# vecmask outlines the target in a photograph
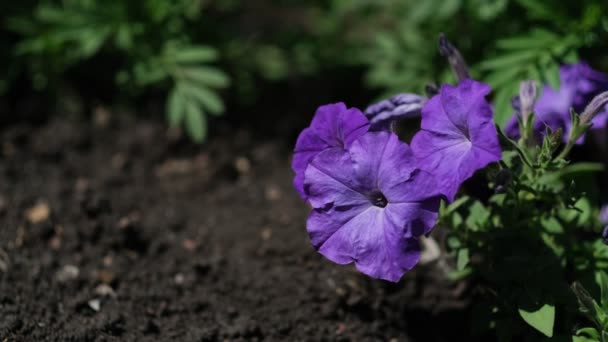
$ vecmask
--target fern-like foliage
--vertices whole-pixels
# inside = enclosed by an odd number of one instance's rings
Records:
[[[518,93],[520,82],[527,79],[536,80],[542,84],[547,84],[555,89],[559,89],[559,64],[566,62],[574,62],[578,59],[577,50],[582,43],[575,35],[568,35],[564,36],[542,29],[534,29],[526,34],[498,40],[496,44],[497,48],[497,56],[483,61],[478,65],[481,70],[487,72],[485,80],[495,88],[495,94],[494,103],[497,123],[502,125],[506,123],[512,112],[510,108],[511,98]]]
[[[173,80],[174,85],[170,92],[167,103],[167,114],[170,125],[176,127],[184,125],[188,133],[193,140],[199,142],[204,141],[207,135],[207,123],[205,114],[220,115],[224,110],[224,103],[215,90],[229,86],[229,79],[226,74],[217,68],[205,64],[217,60],[217,51],[211,47],[197,46],[178,47],[169,45],[163,55],[163,62],[167,72]]]
[[[42,90],[72,67],[101,55],[118,56],[122,62],[112,70],[116,82],[125,92],[133,95],[157,86],[171,91],[167,101],[167,116],[171,125],[183,127],[194,141],[203,143],[207,134],[206,114],[221,115],[224,110],[224,103],[217,90],[229,86],[229,77],[216,66],[209,64],[218,61],[218,50],[210,46],[193,43],[193,35],[186,31],[186,25],[200,13],[201,2],[196,0],[180,0],[172,2],[161,0],[143,0],[139,2],[116,0],[103,1],[85,0],[66,0],[61,2],[51,1],[42,1],[31,14],[13,17],[8,20],[7,26],[22,37],[13,52],[17,58],[23,58],[27,61],[34,87]]]

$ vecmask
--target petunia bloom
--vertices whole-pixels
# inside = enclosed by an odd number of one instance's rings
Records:
[[[344,103],[336,103],[322,106],[318,108],[309,127],[303,130],[298,137],[294,151],[294,156],[292,162],[292,168],[295,173],[294,182],[294,186],[303,199],[307,199],[303,188],[304,180],[304,173],[309,162],[314,157],[321,152],[327,149],[335,149],[342,150],[349,147],[352,142],[369,130],[369,120],[356,108],[347,108]]]
[[[389,130],[392,123],[405,118],[418,117],[426,98],[416,94],[398,94],[390,98],[371,105],[363,112],[370,121],[371,125],[370,130],[374,131]]]
[[[485,97],[490,91],[490,86],[470,79],[464,79],[456,87],[449,85],[442,85],[439,94],[430,99],[422,109],[422,115],[421,130],[414,137],[411,144],[412,149],[418,160],[418,166],[436,176],[440,183],[441,188],[450,200],[452,201],[461,184],[478,170],[493,162],[501,160],[501,151],[495,126],[493,120],[492,107],[486,102]]]
[[[566,140],[571,129],[570,108],[580,114],[596,94],[608,90],[608,76],[591,68],[588,64],[582,62],[577,64],[563,65],[560,69],[560,87],[557,91],[548,85],[544,85],[541,94],[534,108],[535,118],[534,131],[539,138],[543,136],[547,126],[553,130],[560,128],[564,131],[564,140]],[[608,121],[608,109],[603,110],[592,119],[592,130],[605,128]],[[508,136],[515,139],[519,138],[520,134],[516,115],[514,115],[505,127],[505,131]],[[581,138],[577,143],[583,143]]]
[[[441,196],[438,191],[434,177],[427,173],[415,168],[415,159],[408,145],[400,141],[395,134],[387,132],[369,132],[357,139],[348,150],[329,149],[317,155],[308,165],[305,175],[305,187],[310,202],[314,209],[307,220],[307,228],[313,246],[328,259],[339,264],[355,263],[358,270],[369,276],[395,282],[399,280],[405,272],[416,265],[420,256],[418,237],[429,232],[433,227],[437,218]]]

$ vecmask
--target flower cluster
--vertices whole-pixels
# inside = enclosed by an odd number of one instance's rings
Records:
[[[348,109],[342,102],[319,107],[310,126],[301,133],[296,144],[292,166],[295,173],[294,186],[313,208],[307,222],[307,228],[313,246],[328,259],[339,264],[354,263],[361,272],[373,277],[397,282],[405,272],[417,264],[420,256],[419,238],[431,231],[435,224],[441,199],[452,200],[461,184],[477,170],[500,159],[501,151],[492,117],[492,109],[485,99],[490,90],[489,86],[466,78],[456,86],[445,85],[428,101],[417,95],[401,95],[367,108],[367,117],[355,108]],[[413,139],[411,148],[390,130],[392,121],[421,110],[421,129]]]
[[[547,127],[553,130],[562,129],[564,133],[564,140],[568,137],[571,127],[570,111],[571,107],[576,113],[582,113],[585,107],[593,97],[603,91],[608,90],[608,75],[602,73],[591,68],[588,64],[582,62],[577,64],[563,65],[560,69],[560,86],[557,91],[548,85],[544,85],[540,96],[534,107],[535,119],[533,128],[537,137],[542,137]],[[605,128],[608,121],[608,109],[604,109],[593,118],[591,130]],[[507,124],[504,130],[508,136],[516,140],[520,135],[516,113]],[[582,139],[577,142],[582,144]],[[518,112],[520,108],[515,108]]]

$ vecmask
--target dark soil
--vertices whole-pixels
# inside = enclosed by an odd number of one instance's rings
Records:
[[[449,284],[438,267],[431,264],[410,272],[398,285],[371,279],[356,272],[352,266],[337,266],[316,253],[309,243],[304,224],[309,210],[292,189],[289,162],[290,138],[270,140],[255,138],[246,130],[221,134],[200,148],[167,133],[162,123],[111,116],[102,111],[90,123],[56,119],[37,128],[17,123],[3,129],[0,159],[0,341],[374,341],[470,341],[466,297],[461,284]]]

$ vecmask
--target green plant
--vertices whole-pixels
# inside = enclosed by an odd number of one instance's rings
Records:
[[[241,104],[253,104],[261,90],[259,80],[269,83],[311,75],[332,78],[327,71],[346,66],[365,69],[364,83],[377,94],[386,95],[404,92],[421,92],[426,84],[453,81],[452,75],[435,53],[434,39],[441,31],[451,38],[468,58],[472,70],[493,87],[498,123],[503,124],[508,116],[510,99],[517,91],[518,80],[525,78],[556,86],[555,71],[560,63],[571,62],[580,57],[601,70],[608,68],[605,57],[608,46],[608,4],[602,0],[583,0],[575,2],[552,0],[431,0],[422,2],[405,0],[372,1],[368,0],[319,0],[303,2],[284,0],[219,1],[189,0],[144,0],[136,2],[115,0],[43,0],[37,3],[4,4],[7,14],[6,26],[18,35],[16,43],[9,43],[7,49],[11,51],[9,77],[0,81],[0,90],[10,88],[10,78],[24,69],[37,89],[52,89],[75,68],[95,68],[94,80],[112,75],[120,89],[120,95],[129,102],[151,89],[172,90],[171,99],[189,99],[188,105],[178,105],[179,100],[171,100],[170,122],[183,125],[190,134],[198,140],[205,137],[205,115],[220,112],[219,90],[228,85],[227,77],[217,75],[228,69],[233,81],[231,85]],[[186,63],[171,60],[173,46],[180,50],[214,49],[217,56]],[[184,83],[178,65],[189,68],[202,68],[213,73],[210,79],[197,78],[194,89],[186,90],[193,82]]]
[[[204,141],[207,132],[206,114],[220,115],[225,109],[217,90],[229,85],[229,77],[217,67],[209,64],[218,60],[218,51],[212,47],[195,43],[187,32],[187,25],[199,16],[201,2],[194,0],[181,0],[174,3],[155,0],[146,0],[142,2],[78,0],[66,0],[59,3],[48,1],[41,2],[35,9],[33,15],[23,15],[10,18],[8,27],[23,37],[15,46],[14,53],[17,58],[25,58],[35,88],[42,89],[53,84],[70,68],[101,56],[115,57],[120,61],[109,66],[103,65],[98,72],[113,74],[118,88],[132,96],[154,87],[172,88],[168,102],[167,113],[170,123],[175,126],[184,125],[191,138],[198,142]]]

